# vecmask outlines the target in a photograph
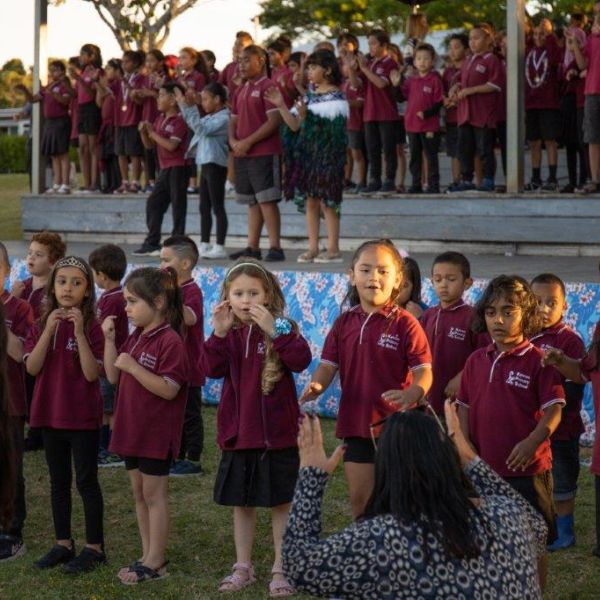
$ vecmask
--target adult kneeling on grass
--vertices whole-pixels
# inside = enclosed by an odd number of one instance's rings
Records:
[[[441,430],[436,420],[418,411],[394,413],[386,422],[375,458],[375,487],[363,516],[342,531],[324,539],[320,539],[322,500],[327,481],[344,453],[339,447],[329,459],[325,454],[319,419],[305,416],[300,428],[299,441],[301,467],[283,547],[284,573],[296,589],[316,596],[352,598],[400,598],[417,595],[424,598],[473,597],[477,594],[515,598],[541,598],[536,559],[545,552],[547,527],[543,519],[519,494],[476,455],[461,433],[455,407],[447,400],[445,410],[448,434]]]

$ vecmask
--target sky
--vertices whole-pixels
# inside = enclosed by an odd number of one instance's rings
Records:
[[[217,67],[222,67],[231,60],[231,49],[235,32],[242,29],[256,35],[252,18],[260,12],[259,0],[198,0],[197,4],[172,22],[171,32],[163,49],[164,53],[177,53],[179,48],[188,45],[201,49],[211,48],[217,56]],[[80,47],[85,43],[96,43],[102,50],[104,60],[120,55],[120,49],[110,29],[104,24],[91,4],[80,0],[68,0],[60,7],[48,6],[48,56],[66,58],[78,53]],[[0,13],[3,17],[0,21],[0,65],[12,58],[21,58],[26,66],[33,63],[34,17],[34,0],[0,0]],[[259,41],[269,34],[258,32]]]

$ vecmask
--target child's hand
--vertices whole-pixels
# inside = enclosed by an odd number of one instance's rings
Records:
[[[185,96],[179,87],[174,87],[173,91],[175,98],[178,103],[181,103],[185,101]]]
[[[295,104],[300,119],[305,119],[307,112],[307,108],[306,103],[305,103],[303,98],[300,98]]]
[[[303,404],[307,402],[313,401],[317,399],[319,395],[323,393],[324,389],[322,384],[315,381],[311,381],[306,387],[303,392],[299,400],[299,404]]]
[[[116,333],[114,320],[116,319],[116,315],[108,315],[104,320],[101,326],[106,341],[115,342],[116,338]]]
[[[223,301],[216,306],[213,310],[212,316],[214,332],[217,337],[224,338],[232,327],[234,322],[234,315],[230,305],[229,301]]]
[[[78,308],[74,307],[66,311],[65,321],[66,320],[70,321],[74,326],[74,332],[76,337],[83,336],[84,334],[84,321],[82,311]]]
[[[53,334],[56,329],[58,323],[66,318],[66,313],[65,309],[59,308],[51,312],[48,317],[46,323],[45,330],[52,334]]]
[[[197,102],[197,96],[195,91],[189,88],[187,88],[185,93],[185,97],[186,103],[190,106],[194,106]]]
[[[363,70],[368,68],[369,61],[368,60],[365,55],[359,52],[356,56],[357,61],[359,68]]]
[[[406,410],[414,407],[420,399],[415,392],[408,388],[404,390],[388,390],[381,395],[382,400],[390,406]]]
[[[455,399],[458,393],[460,387],[462,371],[450,380],[445,388],[444,393],[445,397],[451,399]]]
[[[542,366],[556,366],[560,365],[563,361],[565,356],[563,351],[559,349],[555,348],[548,348],[544,353],[541,362]]]
[[[242,157],[246,156],[247,152],[249,151],[253,144],[245,139],[242,140],[237,140],[232,146],[233,151],[235,156]]]
[[[143,133],[147,131],[147,126],[148,122],[146,121],[140,121],[138,125],[138,131],[141,133]]]
[[[538,446],[537,442],[528,437],[515,445],[506,462],[508,468],[514,471],[520,470],[525,471],[532,461],[533,458]]]
[[[458,100],[463,100],[467,98],[470,94],[470,88],[463,88],[459,90],[458,90],[456,94],[457,101]]]
[[[391,71],[390,76],[390,80],[392,84],[395,88],[399,86],[401,82],[402,76],[400,71],[395,69],[395,70]]]
[[[264,94],[264,98],[278,108],[282,108],[285,107],[285,100],[281,92],[278,87],[274,86],[267,90]]]
[[[416,115],[420,120],[424,120],[424,112],[422,111],[418,111],[416,114]]]
[[[11,290],[11,295],[17,298],[20,298],[24,292],[25,286],[24,282],[20,280],[16,280],[13,284]]]
[[[115,362],[115,367],[122,371],[126,373],[132,374],[133,370],[137,367],[138,363],[130,354],[126,353],[120,353]]]
[[[422,308],[417,303],[409,300],[405,308],[405,309],[416,318],[419,319],[423,313],[424,312]]]
[[[265,306],[259,305],[258,304],[250,307],[249,312],[253,320],[267,335],[272,336],[274,333],[274,318]]]

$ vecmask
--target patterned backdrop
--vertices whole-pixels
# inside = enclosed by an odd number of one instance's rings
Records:
[[[287,301],[287,311],[290,317],[297,321],[303,334],[309,342],[313,356],[310,368],[295,377],[299,394],[304,389],[318,363],[321,349],[326,335],[339,312],[339,307],[347,289],[348,282],[346,274],[292,271],[276,272]],[[590,343],[593,330],[600,317],[600,284],[567,284],[567,300],[568,306],[566,322],[581,334],[586,346]],[[225,268],[195,268],[194,276],[204,295],[205,307],[205,334],[210,335],[210,315],[213,307],[218,301],[221,285],[225,272]],[[340,392],[338,378],[318,400],[319,413],[325,416],[336,417]],[[593,406],[589,384],[585,392],[583,416],[587,431],[581,441],[585,444],[590,444],[594,437]],[[208,379],[203,391],[204,402],[217,404],[220,396],[221,380]],[[465,301],[472,304],[479,298],[486,284],[486,280],[477,279],[465,296]],[[27,278],[27,273],[23,260],[14,260],[10,280]],[[436,298],[429,280],[423,279],[423,301],[429,305],[436,304]],[[140,265],[129,265],[129,271]]]

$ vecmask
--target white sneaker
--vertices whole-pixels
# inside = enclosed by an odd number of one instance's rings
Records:
[[[54,194],[58,192],[61,186],[60,186],[56,184],[51,187],[45,190],[44,194]]]
[[[212,247],[209,242],[207,243],[201,242],[199,250],[200,257],[204,258],[206,253],[210,252]]]
[[[227,180],[225,186],[225,193],[227,194],[231,194],[235,193],[235,185],[231,182]]]
[[[56,192],[57,194],[66,195],[70,194],[71,192],[70,188],[68,185],[64,184],[62,184]]]
[[[208,259],[227,259],[228,256],[223,245],[219,245],[215,244],[208,252],[202,253],[202,257]]]

